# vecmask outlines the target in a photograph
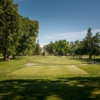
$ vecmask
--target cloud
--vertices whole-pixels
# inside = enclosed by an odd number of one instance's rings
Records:
[[[50,36],[50,34],[43,36],[42,35],[43,39],[42,38],[40,43],[41,47],[42,47],[47,44],[51,42],[49,41],[53,41],[53,42],[57,40],[67,39],[65,40],[70,41],[80,40],[84,39],[85,35],[86,37],[87,31],[88,30],[82,30],[84,31],[71,32],[61,33],[51,34]],[[93,34],[93,35],[98,32],[100,32],[100,29],[93,29],[95,30],[91,30]]]
[[[49,44],[49,42],[47,41],[40,41],[40,47],[42,47],[47,44]]]
[[[60,39],[64,39],[74,41],[72,40],[79,39],[79,40],[85,37],[87,33],[87,30],[82,30],[84,31],[72,32],[60,33],[56,34],[48,35],[43,36],[47,39],[51,39],[53,40],[56,39],[54,40],[58,39],[56,40]],[[96,32],[100,32],[100,29],[96,29],[91,31],[93,32],[91,33],[95,34]]]

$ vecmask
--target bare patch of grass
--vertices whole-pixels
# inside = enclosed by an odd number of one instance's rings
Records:
[[[35,63],[29,63],[25,64],[25,66],[29,66],[38,65]]]

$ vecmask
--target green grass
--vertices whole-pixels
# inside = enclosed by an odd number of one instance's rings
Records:
[[[86,57],[80,60],[81,59],[69,57],[51,56],[37,56],[31,57],[33,56],[29,57],[19,57],[15,60],[11,60],[7,62],[0,61],[0,100],[100,100],[100,64],[89,64],[88,65],[89,61]],[[99,61],[99,57],[97,60]]]
[[[21,76],[26,77],[28,77],[36,79],[38,78],[47,79],[52,79],[64,77],[72,76],[73,74],[73,76],[78,75],[76,76],[81,75],[88,74],[86,71],[82,70],[79,68],[75,66],[70,66],[72,65],[68,66],[29,66],[13,72],[6,75],[13,76],[14,75],[18,77],[23,77]]]

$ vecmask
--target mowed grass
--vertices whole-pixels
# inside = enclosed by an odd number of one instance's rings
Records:
[[[16,75],[17,77],[20,76],[18,77],[22,76],[25,77],[25,76],[36,78],[34,79],[40,78],[45,79],[43,78],[48,79],[50,79],[59,78],[71,76],[74,75],[72,76],[79,75],[88,74],[86,71],[82,70],[79,68],[73,65],[71,66],[72,65],[68,66],[34,66],[36,67],[32,66],[29,66],[13,72],[9,74],[6,75]]]
[[[7,62],[0,61],[0,100],[100,100],[100,64],[89,64],[88,65],[89,61],[85,56],[85,58],[80,60],[80,59],[70,57],[50,56],[32,56],[28,57],[19,57],[15,60],[11,60]],[[99,57],[97,60],[99,61]]]

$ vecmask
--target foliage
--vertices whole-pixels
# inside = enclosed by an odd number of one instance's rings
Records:
[[[92,59],[93,54],[94,56],[97,55],[99,55],[100,53],[100,36],[98,32],[93,36],[90,28],[89,28],[87,32],[87,35],[84,40],[84,45],[85,53],[89,55],[89,59]]]
[[[36,42],[35,44],[36,40],[36,39],[38,35],[38,31],[39,25],[38,27],[38,22],[34,20],[32,21],[33,20],[29,20],[29,18],[23,18],[22,16],[22,24],[23,26],[22,31],[21,35],[22,34],[20,39],[19,40],[19,45],[17,49],[18,53],[17,51],[18,54],[27,55],[31,55],[35,53],[35,52]]]
[[[18,14],[18,10],[17,7],[18,5],[13,3],[13,0],[1,0],[0,3],[0,50],[2,53],[4,57],[4,60],[8,60],[10,55],[14,55],[13,56],[20,53],[25,54],[33,54],[33,53],[35,50],[35,44],[36,38],[38,35],[38,30],[39,26],[38,25],[38,21],[34,21],[27,18],[24,18]]]
[[[0,49],[2,52],[4,56],[4,60],[6,60],[10,58],[8,57],[12,54],[15,54],[16,50],[16,48],[18,45],[18,40],[20,37],[20,26],[21,22],[18,12],[17,8],[17,4],[13,4],[13,0],[2,0],[0,3]]]
[[[41,50],[39,42],[39,40],[37,40],[36,49],[36,55],[40,55],[41,54]]]
[[[55,42],[53,42],[55,43],[51,42],[47,45],[46,45],[42,48],[44,48],[44,51],[46,51],[50,54],[59,55],[66,55],[69,49],[69,46],[67,41],[65,40],[60,40]]]
[[[89,55],[89,59],[92,59],[93,54],[95,59],[95,55],[99,55],[100,53],[100,35],[98,31],[93,37],[91,30],[91,29],[90,27],[87,31],[87,34],[85,38],[81,41],[77,40],[74,42],[70,42],[70,52],[69,53],[74,56],[79,56],[81,59],[83,55]]]

